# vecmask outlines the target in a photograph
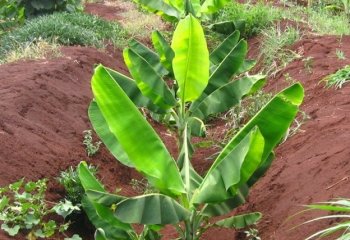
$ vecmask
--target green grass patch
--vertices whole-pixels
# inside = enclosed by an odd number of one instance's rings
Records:
[[[348,65],[343,68],[339,70],[333,74],[330,75],[325,78],[324,81],[326,81],[326,86],[329,87],[335,87],[336,89],[341,88],[346,83],[350,82],[350,65]]]
[[[278,24],[267,29],[262,32],[263,38],[260,49],[260,56],[263,60],[263,71],[270,74],[273,74],[277,72],[282,68],[295,59],[301,57],[299,54],[287,48],[292,45],[301,38],[301,33],[297,28],[289,27],[283,30],[281,28],[279,24]]]
[[[271,25],[274,20],[282,18],[278,9],[265,3],[258,3],[254,5],[248,4],[242,4],[234,2],[230,2],[232,3],[227,4],[225,8],[217,15],[216,21],[227,21],[231,20],[236,21],[241,20],[245,21],[245,32],[241,33],[243,37],[247,38],[257,34],[263,29]]]
[[[40,39],[40,40],[48,42],[54,42],[61,45],[72,45],[91,46],[99,48],[103,48],[107,43],[111,43],[118,47],[124,47],[126,40],[126,32],[116,23],[108,22],[97,17],[81,13],[55,13],[55,14],[39,17],[27,22],[26,24],[3,35],[0,39],[0,59],[6,58],[6,55],[14,50],[34,43]]]

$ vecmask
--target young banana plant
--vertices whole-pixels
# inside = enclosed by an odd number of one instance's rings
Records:
[[[219,78],[218,68],[228,82],[232,72],[231,68],[239,69],[241,65],[236,66],[232,64],[222,69],[214,64],[226,61],[227,55],[214,54],[214,58],[209,56],[202,27],[195,17],[189,15],[180,21],[175,31],[172,46],[173,51],[172,68],[177,84],[176,93],[168,87],[148,64],[131,49],[127,49],[125,53],[133,62],[132,73],[135,81],[100,65],[95,70],[92,80],[92,88],[95,100],[90,107],[90,118],[98,134],[112,153],[121,163],[134,168],[146,177],[150,184],[160,192],[158,193],[129,197],[108,193],[102,185],[89,171],[84,162],[79,165],[79,176],[86,193],[82,205],[89,218],[98,230],[95,239],[159,239],[158,230],[166,225],[173,225],[179,233],[179,239],[188,240],[197,240],[209,227],[216,226],[230,228],[241,228],[260,220],[261,213],[251,213],[231,217],[215,222],[209,221],[211,217],[226,214],[244,202],[249,188],[266,172],[274,157],[273,150],[283,137],[294,118],[303,99],[303,87],[299,84],[295,84],[279,93],[239,131],[220,153],[205,176],[199,175],[192,166],[190,159],[191,155],[190,137],[192,129],[191,125],[194,112],[198,117],[213,112],[218,107],[227,106],[226,101],[231,101],[229,96],[235,96],[239,91],[246,95],[255,83],[245,83],[250,80],[240,81],[237,88],[233,83],[227,89],[228,95],[223,91],[215,92],[225,87]],[[158,135],[137,108],[140,104],[161,112],[171,111],[174,106],[178,106],[175,117],[181,127],[180,134],[180,153],[176,162],[172,157]],[[141,235],[137,235],[133,229],[131,224],[141,224],[145,226]],[[215,99],[214,108],[207,108],[206,104],[201,104],[209,98]],[[214,67],[210,70],[211,61]]]

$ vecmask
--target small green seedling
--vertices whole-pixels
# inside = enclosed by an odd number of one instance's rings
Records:
[[[89,157],[90,157],[96,154],[99,150],[100,146],[102,142],[100,141],[94,143],[93,141],[92,134],[92,130],[86,130],[82,133],[84,133],[84,137],[83,144],[84,144],[86,148],[86,152],[88,156]]]
[[[247,234],[246,235],[246,239],[249,240],[261,240],[260,236],[259,238],[259,233],[258,229],[254,228],[251,228],[243,233]]]
[[[345,60],[346,58],[345,53],[339,49],[336,49],[336,54],[337,58],[341,60]]]
[[[308,73],[311,74],[312,72],[313,64],[313,60],[314,58],[310,56],[307,57],[303,59],[302,60],[304,64],[305,69],[307,69]]]
[[[342,88],[342,86],[346,83],[350,81],[350,65],[348,65],[343,68],[339,70],[335,73],[330,75],[323,79],[323,81],[326,81],[326,87],[331,88],[329,87],[334,87],[337,89]]]

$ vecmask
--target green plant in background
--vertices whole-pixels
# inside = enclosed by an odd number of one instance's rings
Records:
[[[79,209],[78,207],[74,206],[68,201],[61,202],[57,204],[48,203],[45,199],[45,194],[47,187],[47,179],[42,179],[35,182],[25,182],[23,178],[20,181],[13,183],[6,187],[0,188],[0,221],[2,222],[1,229],[7,232],[11,236],[18,235],[19,231],[24,230],[28,233],[27,236],[28,239],[44,238],[49,237],[58,232],[62,232],[66,231],[70,223],[64,223],[59,225],[53,220],[46,220],[47,216],[52,213],[55,213],[65,218],[74,211]]]
[[[57,179],[59,183],[63,186],[66,192],[66,199],[73,203],[73,205],[79,205],[85,193],[85,192],[79,178],[77,168],[70,167],[66,170],[61,172],[59,177]],[[90,172],[94,175],[98,172],[97,167],[96,167],[92,165],[88,165],[88,168]]]
[[[326,83],[326,87],[331,88],[329,87],[334,87],[337,89],[342,88],[342,87],[345,83],[350,82],[350,66],[348,65],[343,68],[338,70],[338,71],[333,74],[330,75],[323,79]]]
[[[275,96],[236,134],[220,153],[205,176],[200,176],[192,166],[191,160],[193,149],[191,144],[192,122],[199,121],[190,114],[194,112],[193,104],[205,94],[204,101],[209,95],[205,89],[221,89],[227,86],[221,84],[220,78],[213,78],[215,72],[226,73],[217,75],[226,80],[231,76],[230,68],[240,69],[239,65],[229,64],[221,70],[222,63],[217,67],[210,67],[210,61],[224,62],[223,58],[233,60],[222,52],[214,58],[210,59],[201,25],[195,17],[190,15],[179,22],[174,34],[171,49],[161,42],[163,62],[153,61],[153,67],[129,47],[123,52],[136,83],[129,88],[122,88],[132,80],[100,65],[95,70],[92,80],[92,88],[95,100],[90,107],[90,118],[96,131],[113,155],[122,163],[139,171],[159,193],[155,193],[131,197],[108,193],[103,186],[88,170],[85,163],[79,164],[79,177],[87,195],[83,198],[82,205],[88,216],[97,229],[95,239],[149,239],[150,235],[160,238],[158,231],[165,225],[174,225],[179,234],[179,239],[190,240],[199,239],[206,230],[213,226],[242,228],[257,222],[261,217],[261,213],[252,213],[226,218],[216,222],[209,222],[212,217],[226,214],[245,201],[249,188],[263,175],[270,165],[274,156],[273,149],[281,140],[294,118],[303,99],[303,89],[300,84],[295,84]],[[179,148],[179,156],[175,162],[158,135],[137,108],[142,101],[146,101],[140,91],[150,98],[146,106],[161,110],[172,109],[177,105],[176,111],[171,111],[173,117],[178,126]],[[157,73],[171,68],[176,80],[176,90],[170,90]],[[232,97],[221,97],[208,111],[207,104],[201,105],[201,100],[196,107],[200,113],[210,112],[218,106],[227,106]],[[247,82],[250,86],[246,92],[251,92],[251,84],[248,77],[240,82],[240,88],[229,87],[240,93]],[[131,224],[142,224],[144,228],[142,234],[136,234]],[[173,54],[172,61],[163,61]],[[153,59],[147,50],[149,62]],[[209,99],[217,99],[215,94]],[[147,78],[141,80],[144,74]]]
[[[96,154],[99,150],[100,146],[102,142],[100,141],[94,143],[93,141],[92,134],[92,130],[86,130],[82,133],[84,133],[84,138],[83,143],[85,146],[88,157],[91,157]]]
[[[0,35],[1,37],[1,32],[4,32],[21,23],[23,23],[25,18],[24,7],[19,5],[17,0],[0,0]]]
[[[7,58],[8,54],[20,48],[24,48],[30,44],[34,44],[40,41],[46,41],[47,43],[51,43],[63,45],[69,45],[92,46],[99,48],[103,48],[107,43],[111,43],[117,47],[121,47],[125,45],[126,34],[124,30],[116,23],[109,22],[91,15],[80,13],[55,13],[51,15],[42,16],[26,22],[23,26],[17,28],[10,32],[4,34],[0,39],[0,62],[3,62]]]
[[[217,15],[215,18],[216,21],[221,22],[229,21],[238,22],[244,22],[244,27],[240,29],[242,37],[248,38],[257,34],[261,32],[261,30],[265,29],[271,25],[274,21],[281,18],[282,14],[280,14],[279,10],[265,3],[258,2],[257,4],[242,4],[234,1],[230,1]]]
[[[277,25],[262,31],[263,39],[261,43],[260,52],[260,56],[263,60],[263,65],[262,69],[263,71],[273,75],[282,69],[289,63],[294,60],[301,57],[299,53],[291,50],[288,47],[292,45],[302,37],[298,29],[292,27],[288,27],[284,29],[281,28],[280,24]]]
[[[335,199],[331,201],[327,202],[323,202],[315,204],[310,205],[306,205],[307,210],[302,212],[313,210],[322,211],[329,211],[334,213],[333,215],[321,216],[305,222],[301,225],[305,224],[314,223],[318,221],[334,219],[336,223],[329,227],[321,230],[313,234],[305,239],[308,240],[315,239],[319,239],[332,236],[337,240],[346,240],[350,238],[350,223],[348,219],[350,218],[350,199],[345,199],[339,198],[341,199]]]

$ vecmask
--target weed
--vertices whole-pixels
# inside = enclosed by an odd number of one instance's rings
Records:
[[[0,221],[2,221],[1,229],[7,232],[10,236],[14,236],[18,234],[20,230],[29,230],[27,237],[29,239],[44,238],[49,237],[57,232],[64,232],[68,227],[70,222],[58,225],[54,220],[43,220],[50,214],[55,212],[56,213],[64,218],[75,210],[79,210],[79,208],[72,206],[71,202],[66,201],[55,204],[45,201],[45,194],[47,187],[47,179],[41,179],[35,182],[30,181],[26,183],[22,179],[18,181],[0,189]],[[48,205],[54,205],[51,207]]]
[[[60,184],[65,188],[66,194],[66,199],[70,201],[75,205],[79,205],[84,194],[84,190],[81,184],[76,168],[70,167],[66,170],[61,172],[59,177],[57,179]],[[95,166],[89,165],[88,168],[93,174],[97,174],[97,169]]]
[[[307,57],[302,59],[303,64],[304,62],[304,67],[310,75],[312,72],[313,64],[313,60],[314,58],[310,56]]]
[[[146,180],[148,179],[142,178],[141,180],[133,179],[131,179],[130,184],[131,186],[137,193],[142,194],[148,194],[157,192],[157,190]]]
[[[247,234],[246,235],[247,240],[261,240],[260,236],[259,238],[259,233],[258,229],[254,228],[251,228],[243,233]]]
[[[288,130],[285,136],[285,137],[282,142],[285,142],[288,138],[293,136],[297,133],[302,131],[300,127],[306,123],[306,121],[310,119],[310,117],[306,112],[302,111],[300,111],[298,116],[294,119],[294,121],[292,125]]]
[[[55,14],[39,17],[29,21],[24,25],[5,34],[0,39],[0,59],[5,59],[8,54],[22,46],[23,47],[27,46],[30,43],[35,44],[39,41],[45,41],[49,43],[56,43],[62,45],[71,45],[92,46],[100,48],[103,48],[108,41],[118,47],[125,45],[125,39],[126,33],[118,24],[108,22],[97,17],[81,13],[55,13]]]
[[[291,76],[290,75],[289,73],[286,73],[282,76],[284,76],[286,82],[290,85],[295,83],[298,82],[298,81]]]
[[[216,20],[219,21],[226,21],[230,20],[234,21],[243,20],[245,23],[245,30],[240,34],[244,37],[247,38],[257,34],[263,29],[271,25],[273,21],[280,18],[280,15],[277,9],[271,6],[262,3],[258,3],[255,5],[245,4],[241,4],[236,2],[232,2],[227,4],[225,8],[220,12]]]
[[[345,53],[339,49],[337,47],[336,52],[336,54],[337,58],[341,60],[345,60],[346,58]]]
[[[315,11],[313,10],[309,10],[308,13],[308,22],[311,28],[316,32],[317,32],[321,34],[340,35],[349,35],[350,33],[350,27],[349,23],[348,18],[346,14],[334,15],[324,10]]]
[[[323,79],[323,81],[326,81],[326,87],[331,88],[329,87],[334,87],[337,89],[342,88],[343,84],[344,84],[350,81],[350,65],[348,65],[343,68],[339,70],[335,73],[330,75]]]
[[[33,42],[29,42],[24,45],[23,44],[19,44],[18,48],[15,49],[11,51],[7,54],[6,58],[2,60],[0,58],[0,63],[7,63],[14,62],[19,60],[36,59],[40,59],[60,57],[61,56],[60,47],[54,40],[52,43],[50,43],[44,40],[38,39],[39,40]]]
[[[96,154],[99,150],[99,148],[102,142],[100,141],[93,143],[92,132],[92,130],[86,130],[82,133],[84,133],[84,138],[83,143],[85,146],[88,157],[90,157]]]
[[[289,63],[294,60],[301,57],[301,55],[287,48],[293,44],[302,37],[299,30],[292,27],[288,27],[282,31],[280,24],[279,24],[266,30],[262,31],[264,37],[261,44],[261,48],[260,58],[262,58],[264,62],[262,67],[264,71],[273,75],[275,74],[283,68]]]

